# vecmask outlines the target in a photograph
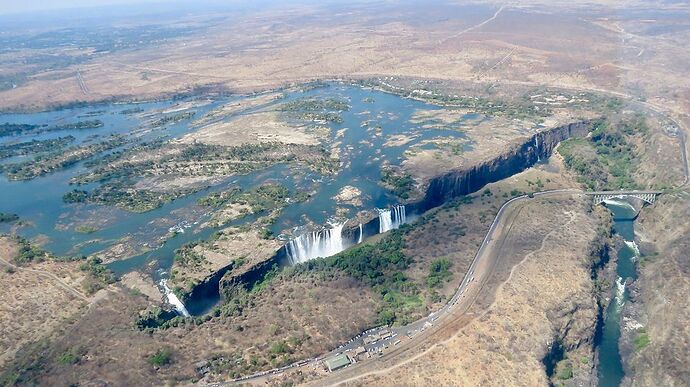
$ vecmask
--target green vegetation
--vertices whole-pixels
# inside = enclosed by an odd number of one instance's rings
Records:
[[[260,238],[268,240],[273,239],[273,233],[270,229],[266,228],[262,228],[260,231]]]
[[[642,330],[642,331],[638,333],[634,339],[634,343],[635,351],[639,351],[643,349],[649,345],[651,341],[651,340],[648,334],[645,330]]]
[[[429,274],[427,278],[427,286],[432,289],[440,287],[443,282],[450,280],[452,275],[449,270],[452,265],[452,262],[445,258],[441,258],[433,261],[430,267]]]
[[[345,100],[333,98],[323,98],[305,97],[284,103],[278,107],[279,110],[284,111],[290,111],[294,112],[301,111],[347,111],[351,108]]]
[[[238,204],[250,206],[252,213],[260,213],[280,207],[285,204],[290,197],[290,191],[285,187],[278,184],[264,184],[244,192],[237,188],[234,188],[228,191],[213,193],[205,197],[198,200],[199,205],[215,207],[220,207],[227,204]]]
[[[482,97],[478,97],[451,95],[447,95],[431,90],[424,90],[429,93],[411,93],[411,90],[394,89],[377,81],[366,80],[359,83],[365,86],[371,86],[384,89],[389,92],[399,95],[410,96],[423,101],[437,105],[465,109],[478,113],[493,116],[505,116],[510,118],[525,119],[530,119],[547,117],[551,115],[552,111],[543,105],[539,106],[535,105],[528,99],[523,99],[509,102],[498,99],[491,99]]]
[[[392,231],[375,244],[363,244],[328,258],[312,260],[300,265],[301,269],[309,271],[318,269],[322,270],[337,269],[367,284],[380,294],[384,302],[378,314],[378,324],[398,324],[403,325],[409,322],[414,312],[422,312],[423,304],[417,284],[405,276],[403,272],[412,263],[412,259],[404,254],[404,235],[409,230],[409,226],[404,225],[400,228]]]
[[[136,108],[131,108],[120,111],[120,114],[127,115],[129,115],[143,112],[144,110],[143,108],[139,107],[134,107]]]
[[[131,212],[140,213],[149,211],[162,206],[162,205],[175,199],[175,198],[184,196],[194,192],[194,189],[180,189],[169,192],[162,192],[134,189],[128,185],[117,182],[115,182],[101,186],[88,195],[87,201],[105,205],[113,205]]]
[[[198,242],[190,242],[177,249],[175,252],[174,260],[179,266],[186,267],[200,267],[206,260],[204,256],[194,251],[194,247],[198,246]]]
[[[115,279],[111,271],[104,266],[99,258],[93,257],[87,260],[79,266],[79,269],[87,274],[87,278],[83,283],[84,290],[89,294],[93,294],[99,290],[104,288],[109,284],[114,283]]]
[[[75,227],[75,231],[79,233],[81,233],[88,234],[93,233],[99,230],[99,228],[91,225],[80,225]]]
[[[181,121],[193,118],[196,112],[183,112],[175,114],[165,116],[154,121],[149,125],[152,127],[160,127],[171,124],[174,124]]]
[[[19,215],[15,214],[0,212],[0,223],[7,222],[11,222],[15,221],[19,219]]]
[[[169,365],[172,361],[172,351],[167,348],[161,348],[157,352],[150,356],[148,360],[151,365],[160,367],[161,366]]]
[[[312,121],[321,121],[337,123],[342,123],[343,119],[340,112],[351,109],[346,100],[331,98],[320,98],[306,97],[284,103],[278,107],[279,110],[291,113],[291,116],[299,120]]]
[[[45,125],[6,123],[0,125],[0,137],[7,136],[25,134],[29,133],[34,134],[56,131],[67,130],[74,130],[91,129],[103,127],[104,123],[99,120],[88,120],[65,124],[50,127]]]
[[[560,364],[560,369],[557,375],[558,379],[563,380],[567,380],[573,378],[573,371],[572,364],[568,361],[564,361],[561,366]]]
[[[18,245],[18,251],[17,255],[14,259],[14,262],[18,265],[23,265],[32,262],[41,262],[47,259],[55,258],[53,255],[38,247],[32,244],[27,240],[21,237],[17,236],[15,239]]]
[[[147,158],[134,162],[126,161],[147,152],[156,150],[167,144],[162,142],[137,145],[131,149],[120,151],[86,163],[95,168],[70,180],[74,184],[83,184],[99,182],[104,184],[89,194],[85,200],[106,205],[114,205],[130,211],[139,212],[149,211],[177,198],[190,194],[202,187],[196,186],[188,188],[170,189],[163,192],[145,190],[135,187],[142,177],[169,177],[192,176],[212,177],[245,174],[281,163],[300,163],[322,174],[329,174],[337,171],[339,164],[337,160],[331,159],[327,150],[319,146],[273,143],[249,144],[233,147],[200,144],[182,145],[170,145],[173,149],[177,147],[178,152],[163,153],[155,159]],[[271,188],[264,188],[253,193],[260,196],[256,200],[235,192],[210,195],[202,204],[215,206],[226,200],[247,201],[258,213],[273,206],[270,202],[279,199],[280,191],[262,192]],[[76,195],[75,199],[83,199],[83,195]]]
[[[644,116],[637,115],[613,121],[600,121],[595,127],[589,138],[579,139],[570,139],[563,142],[557,149],[563,157],[567,168],[575,171],[578,175],[578,181],[589,190],[603,190],[634,189],[639,188],[634,180],[633,175],[639,163],[635,141],[648,133],[648,128]]]
[[[22,134],[26,132],[31,132],[46,126],[44,125],[20,124],[11,123],[0,124],[0,137],[14,135]]]
[[[163,156],[154,161],[148,159],[144,161],[136,162],[123,161],[115,165],[109,164],[114,161],[127,159],[136,155],[162,147],[164,143],[155,143],[135,147],[131,150],[107,158],[98,164],[105,165],[75,178],[71,182],[80,184],[95,182],[102,182],[113,179],[130,178],[134,176],[155,176],[165,174],[173,174],[179,176],[207,176],[241,174],[245,174],[277,164],[298,161],[315,164],[327,155],[321,147],[275,143],[247,144],[239,146],[229,147],[217,145],[193,144],[184,146],[179,153]]]
[[[68,192],[63,195],[62,199],[64,203],[81,203],[86,202],[86,201],[88,197],[88,192],[84,190],[81,190],[75,189],[69,192]]]
[[[162,309],[158,307],[153,307],[153,308],[142,313],[139,317],[135,322],[135,326],[140,330],[144,331],[145,330],[152,331],[153,329],[161,327],[165,323],[178,316],[175,311],[167,310]]]
[[[86,352],[80,348],[72,348],[59,356],[58,361],[60,364],[67,365],[73,365],[79,363]]]
[[[74,146],[63,151],[59,151],[38,155],[32,160],[20,163],[11,164],[0,166],[10,180],[27,180],[62,169],[66,168],[78,162],[91,157],[98,153],[103,152],[121,146],[127,142],[123,136],[115,135],[111,135],[109,139],[96,144],[81,146]]]
[[[386,169],[382,171],[382,176],[381,181],[387,186],[391,187],[394,194],[402,199],[408,199],[411,193],[415,186],[415,183],[411,175],[407,174],[400,175],[395,173],[392,169]]]
[[[100,120],[85,120],[87,121],[82,121],[60,125],[51,128],[49,131],[66,130],[74,130],[93,129],[103,127],[104,123]]]
[[[16,156],[24,156],[36,153],[40,153],[54,151],[61,149],[73,142],[76,139],[72,136],[66,136],[54,139],[40,140],[34,140],[25,142],[10,144],[4,144],[0,145],[0,159]]]

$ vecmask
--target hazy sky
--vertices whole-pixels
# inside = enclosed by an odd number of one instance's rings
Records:
[[[99,6],[110,5],[135,4],[158,2],[162,0],[0,0],[0,14],[39,11],[44,11],[69,8],[75,8]],[[169,1],[166,3],[178,3],[187,1]]]

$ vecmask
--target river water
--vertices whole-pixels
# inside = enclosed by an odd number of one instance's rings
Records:
[[[613,213],[614,227],[615,232],[627,242],[619,249],[616,270],[617,277],[613,296],[606,310],[602,329],[595,338],[595,345],[598,350],[598,371],[599,387],[615,387],[619,386],[624,376],[624,371],[619,350],[619,342],[621,334],[621,311],[629,296],[625,286],[626,280],[635,280],[637,276],[635,262],[639,257],[639,251],[634,243],[634,220],[636,216],[636,210],[626,202],[610,200],[605,203],[608,209]]]
[[[292,191],[305,190],[312,194],[308,201],[287,205],[271,228],[275,235],[288,231],[299,234],[306,224],[322,225],[333,221],[338,208],[342,222],[359,211],[390,207],[398,203],[398,199],[380,185],[382,166],[399,165],[403,159],[403,153],[414,145],[433,146],[422,142],[438,138],[466,138],[460,127],[477,123],[477,115],[460,116],[453,125],[437,126],[410,122],[417,110],[439,110],[440,107],[386,93],[344,84],[331,84],[309,90],[285,92],[284,98],[255,109],[270,109],[277,104],[304,97],[335,98],[347,101],[351,108],[342,113],[342,123],[329,123],[330,133],[323,146],[339,148],[342,169],[336,176],[324,176],[296,166],[277,165],[242,176],[232,176],[212,186],[144,213],[132,213],[112,207],[93,204],[64,204],[61,197],[76,187],[69,185],[70,179],[88,171],[85,162],[26,181],[9,181],[4,175],[0,177],[0,212],[17,213],[27,225],[16,230],[23,237],[41,240],[44,248],[58,255],[89,255],[102,251],[120,242],[135,244],[149,251],[107,265],[119,276],[133,270],[147,270],[157,282],[167,277],[177,248],[188,242],[206,239],[217,229],[200,227],[210,216],[209,210],[195,204],[198,199],[212,192],[238,187],[246,190],[268,182],[280,183]],[[73,135],[79,145],[93,143],[111,134],[124,134],[131,142],[122,149],[147,141],[176,139],[193,130],[192,119],[159,128],[152,128],[149,123],[160,116],[194,110],[196,119],[226,103],[235,101],[241,97],[207,97],[136,104],[104,104],[32,114],[0,114],[0,122],[56,125],[96,119],[104,122],[103,128],[83,130],[63,130],[35,135],[0,137],[0,144]],[[338,204],[333,198],[346,185],[354,186],[362,192],[362,206]],[[73,226],[95,218],[107,219],[94,233],[78,233]],[[410,136],[404,144],[387,143],[391,136]],[[160,244],[171,228],[182,232]],[[248,217],[231,223],[239,225],[252,222],[255,218]],[[11,225],[0,223],[0,232],[9,232]],[[121,114],[132,107],[142,111],[135,114]],[[77,188],[91,190],[98,185],[91,184]],[[20,161],[13,158],[0,161],[5,164]],[[468,140],[464,146],[465,151],[472,148]]]

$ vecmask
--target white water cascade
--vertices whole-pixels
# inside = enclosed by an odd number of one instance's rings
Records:
[[[627,201],[626,200],[618,199],[620,200],[612,199],[605,199],[603,202],[608,205],[612,205],[623,206],[627,207],[633,210],[634,211],[636,211],[635,207]]]
[[[624,241],[627,246],[634,251],[635,255],[632,259],[634,260],[641,255],[638,247],[635,241],[626,241],[628,240]]]
[[[404,205],[398,205],[388,209],[378,209],[379,215],[379,233],[383,233],[388,231],[392,229],[396,229],[406,221],[406,213]]]
[[[175,295],[167,285],[167,279],[161,279],[160,284],[163,288],[168,303],[172,305],[179,313],[188,318],[190,315],[186,308],[179,298]]]
[[[624,302],[625,283],[621,277],[618,277],[616,281],[616,291],[615,298],[616,304],[618,308],[622,307],[622,306]]]
[[[359,235],[357,244],[362,243],[363,239],[363,226],[361,222],[359,225]]]
[[[538,162],[542,160],[540,160],[539,151],[539,139],[536,135],[535,137],[535,145],[536,151],[538,158]]]
[[[338,224],[334,224],[331,228],[327,228],[320,231],[309,232],[291,240],[286,245],[286,250],[292,264],[301,263],[319,257],[326,257],[334,255],[344,250],[345,246],[342,236],[342,232],[345,222]]]

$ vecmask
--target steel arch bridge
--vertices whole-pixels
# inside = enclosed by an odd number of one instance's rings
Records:
[[[612,199],[616,198],[621,199],[628,197],[632,197],[640,199],[647,203],[652,204],[654,203],[658,195],[663,193],[660,191],[642,191],[632,190],[630,191],[603,191],[585,192],[585,196],[586,195],[592,196],[595,204],[600,204],[606,200]]]

